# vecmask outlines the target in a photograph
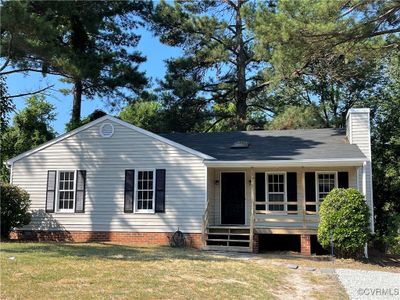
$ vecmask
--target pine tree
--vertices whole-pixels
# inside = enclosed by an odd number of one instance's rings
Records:
[[[168,61],[168,72],[161,85],[166,97],[171,100],[193,106],[193,111],[201,111],[206,115],[212,112],[214,125],[224,120],[233,120],[231,129],[245,130],[248,125],[251,111],[251,99],[255,97],[268,86],[269,82],[265,82],[260,73],[267,67],[255,57],[253,49],[254,39],[252,32],[248,30],[243,12],[245,7],[249,10],[254,9],[254,4],[244,0],[232,1],[177,1],[173,4],[162,2],[156,6],[150,19],[154,33],[160,37],[160,41],[168,45],[182,47],[185,55]],[[234,113],[229,108],[229,104],[234,104]],[[214,109],[216,104],[219,109]]]
[[[141,1],[8,1],[2,3],[1,12],[2,26],[1,57],[5,59],[9,68],[2,71],[2,75],[18,72],[37,72],[58,75],[65,81],[72,84],[73,105],[71,122],[75,128],[80,125],[81,105],[83,95],[90,99],[96,95],[103,97],[111,102],[116,99],[127,98],[126,91],[138,94],[147,83],[144,74],[138,70],[138,65],[146,60],[139,52],[133,50],[137,45],[140,37],[134,33],[134,29],[142,24],[137,17],[148,8],[149,4]]]

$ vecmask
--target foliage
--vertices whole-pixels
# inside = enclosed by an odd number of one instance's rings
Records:
[[[22,189],[16,186],[1,182],[1,200],[0,205],[1,227],[1,237],[7,238],[10,231],[14,228],[18,228],[28,224],[31,220],[31,215],[28,211],[30,203],[29,194]]]
[[[237,1],[205,1],[200,4],[190,1],[180,1],[170,4],[164,1],[156,6],[150,19],[153,31],[159,36],[162,43],[172,46],[180,46],[183,50],[183,56],[168,61],[168,71],[160,86],[168,102],[179,102],[175,105],[171,104],[174,109],[183,107],[197,113],[200,120],[205,116],[211,115],[210,121],[215,124],[219,124],[226,119],[231,124],[230,128],[244,130],[247,126],[251,117],[249,109],[251,99],[256,98],[260,92],[264,90],[269,83],[264,82],[260,73],[266,66],[254,57],[253,48],[253,34],[248,29],[242,11],[246,1],[239,0]],[[234,104],[235,109],[233,113],[225,113],[230,109],[224,109],[215,111],[211,109],[214,105],[227,106]],[[197,127],[199,122],[188,122]],[[185,128],[179,131],[187,131],[191,129]]]
[[[324,248],[328,248],[330,244],[331,235],[336,254],[345,257],[356,257],[360,255],[366,243],[368,242],[370,233],[370,215],[369,208],[365,202],[364,197],[360,192],[352,188],[347,189],[333,189],[324,199],[320,207],[320,222],[318,228],[318,240]]]
[[[36,95],[26,99],[26,107],[14,115],[12,126],[9,127],[3,132],[1,140],[1,157],[3,162],[13,157],[55,138],[56,134],[49,123],[55,120],[54,106],[45,100],[44,95]],[[8,181],[8,171],[4,165],[2,165],[1,174],[2,180]]]
[[[139,71],[138,67],[145,59],[140,53],[134,50],[138,43],[140,37],[133,32],[141,23],[137,17],[151,4],[143,1],[99,1],[77,2],[27,1],[16,2],[10,1],[2,2],[1,11],[2,26],[1,39],[1,57],[6,59],[12,69],[9,73],[22,72],[35,72],[58,75],[62,77],[64,81],[73,84],[73,100],[72,121],[75,127],[79,126],[82,95],[90,99],[97,95],[106,99],[112,104],[117,100],[127,98],[126,92],[139,93],[147,82],[143,73]]]
[[[351,107],[363,105],[365,99],[378,95],[385,79],[382,69],[381,59],[389,52],[385,39],[380,37],[360,42],[344,39],[345,32],[349,32],[353,27],[362,25],[360,18],[356,13],[350,13],[345,17],[341,17],[346,11],[345,1],[315,1],[305,0],[297,1],[283,0],[271,5],[261,4],[253,15],[249,19],[253,21],[249,25],[253,29],[256,37],[255,54],[262,60],[269,58],[271,63],[274,67],[274,75],[278,92],[282,96],[279,100],[283,102],[314,106],[316,103],[320,108],[320,115],[324,122],[326,127],[344,127],[346,114]],[[326,34],[336,32],[333,36],[327,39]]]
[[[149,101],[139,100],[131,103],[124,108],[121,112],[119,116],[122,120],[144,129],[157,133],[162,132],[162,127],[160,113],[161,106],[158,102],[154,101]]]
[[[396,247],[395,238],[399,239],[399,231],[396,232],[397,221],[400,215],[400,109],[400,67],[398,55],[394,55],[388,59],[386,74],[390,75],[390,80],[379,96],[370,99],[368,105],[372,108],[371,119],[371,132],[372,152],[374,199],[376,223],[375,227],[377,239],[381,241],[381,250],[388,250],[392,246]]]
[[[377,223],[379,226],[377,230],[373,240],[373,244],[374,248],[382,252],[396,255],[400,255],[400,214],[397,212],[387,204],[386,205],[385,209],[381,212],[380,216],[385,218],[384,222]],[[386,226],[383,231],[383,226]]]
[[[79,122],[79,126],[82,126],[91,122],[97,119],[106,115],[106,113],[101,110],[97,109],[90,114]],[[72,130],[76,129],[76,124],[75,124],[71,121],[65,125],[65,128],[66,132],[72,131]]]
[[[288,106],[283,112],[275,116],[272,121],[268,125],[268,129],[272,130],[293,129],[320,128],[324,126],[323,122],[318,113],[318,110],[314,107],[308,107]]]
[[[0,133],[1,133],[5,130],[8,125],[8,123],[9,113],[13,111],[15,109],[15,105],[12,102],[12,101],[7,92],[7,88],[4,77],[0,77]]]

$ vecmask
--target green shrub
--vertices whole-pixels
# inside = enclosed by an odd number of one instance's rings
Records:
[[[370,213],[369,208],[365,202],[364,197],[360,192],[355,189],[334,189],[327,195],[320,207],[320,221],[318,229],[318,242],[325,248],[329,248],[331,233],[336,256],[344,257],[359,257],[363,252],[365,244],[370,239]]]
[[[385,253],[391,254],[400,255],[400,214],[393,208],[388,207],[383,210],[382,215],[385,219],[385,226],[381,226],[376,230],[375,235],[373,239],[373,245],[375,249]]]
[[[1,228],[1,237],[7,238],[10,231],[14,228],[22,227],[27,224],[31,221],[31,215],[28,211],[30,203],[29,194],[22,189],[16,186],[6,183],[1,182],[1,201],[0,206]]]

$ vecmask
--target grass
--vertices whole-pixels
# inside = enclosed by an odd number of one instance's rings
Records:
[[[289,263],[298,265],[304,267],[313,267],[321,269],[327,268],[340,269],[338,268],[347,269],[358,269],[376,271],[393,272],[400,273],[400,257],[398,256],[379,255],[371,252],[370,259],[366,260],[342,259],[338,258],[333,260],[327,256],[319,256],[305,257],[298,254],[287,252],[278,253],[264,253],[259,256],[269,261],[274,261],[278,263]]]
[[[314,299],[326,298],[336,299],[346,297],[342,289],[333,276],[297,270],[291,270],[265,261],[235,259],[194,250],[173,249],[168,247],[143,247],[109,244],[11,243],[2,243],[0,256],[1,270],[1,299],[152,299],[285,299],[288,295]]]

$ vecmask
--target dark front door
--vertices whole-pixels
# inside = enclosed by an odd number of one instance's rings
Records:
[[[240,172],[230,172],[228,173],[221,173],[221,224],[245,224],[245,174]]]

